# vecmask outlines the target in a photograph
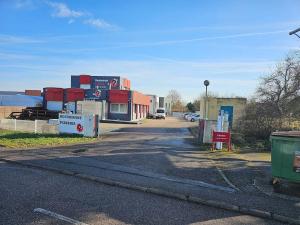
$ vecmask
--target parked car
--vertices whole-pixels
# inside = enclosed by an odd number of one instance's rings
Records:
[[[194,122],[200,120],[200,115],[198,114],[194,115],[193,115],[189,117],[189,121]]]
[[[186,116],[191,112],[185,112],[187,113],[183,113],[182,116],[184,119],[185,117]]]
[[[191,117],[196,116],[194,115],[198,115],[196,113],[192,113],[187,116],[186,117],[187,120],[190,121]]]
[[[187,118],[193,114],[193,113],[190,112],[184,115],[185,120],[186,119],[189,119]]]
[[[165,109],[163,108],[159,108],[158,110],[157,108],[155,115],[155,119],[165,119],[166,117]]]

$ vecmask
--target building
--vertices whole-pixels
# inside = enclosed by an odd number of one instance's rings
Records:
[[[172,114],[172,104],[170,98],[166,97],[164,100],[164,104],[165,106],[164,107],[166,112],[166,116],[167,115],[171,116]]]
[[[224,112],[228,114],[229,125],[230,127],[234,127],[238,125],[238,122],[240,118],[244,115],[246,106],[247,100],[246,98],[224,98],[208,97],[207,101],[205,101],[205,97],[201,99],[200,104],[200,116],[201,118],[205,118],[205,108],[206,108],[206,114],[208,120],[217,120],[220,110],[224,110]],[[206,102],[206,107],[205,104]]]
[[[27,107],[41,107],[43,104],[43,98],[39,96],[31,96],[27,95],[26,96],[24,92],[10,91],[0,91],[0,119],[9,117],[11,113],[15,112],[19,112],[23,109]]]
[[[41,90],[25,90],[25,95],[34,96],[41,96],[42,94]]]
[[[155,115],[157,108],[159,108],[159,97],[156,95],[146,95],[149,96],[150,100],[149,112],[149,116]]]
[[[0,91],[0,95],[20,95],[18,94],[24,95],[25,93],[26,92],[14,91]]]
[[[106,116],[105,119],[112,120],[135,121],[140,120],[146,117],[149,112],[150,106],[150,97],[143,94],[139,92],[131,90],[131,83],[128,79],[118,76],[102,76],[80,75],[71,75],[71,88],[80,88],[84,89],[85,93],[85,100],[94,101],[98,101],[102,102],[102,106]]]

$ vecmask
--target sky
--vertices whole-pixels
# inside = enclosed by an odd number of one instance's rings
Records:
[[[290,53],[300,49],[300,40],[295,36],[289,36],[288,32],[300,27],[300,0],[281,0],[229,0],[225,1],[183,0],[125,0],[84,0],[80,1],[62,0],[55,1],[45,0],[0,0],[0,90],[11,90],[22,91],[26,89],[41,89],[45,87],[70,87],[70,76],[82,74],[123,76],[131,80],[132,89],[145,93],[166,96],[169,90],[176,89],[185,101],[192,101],[205,92],[203,81],[207,78],[210,82],[209,91],[225,97],[235,96],[252,97],[261,77],[270,73],[277,63]]]

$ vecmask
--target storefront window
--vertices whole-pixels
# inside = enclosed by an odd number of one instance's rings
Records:
[[[127,114],[128,110],[128,106],[127,104],[123,104],[113,103],[111,104],[110,105],[110,112],[113,113]]]
[[[127,104],[119,104],[120,108],[119,109],[120,113],[127,113],[127,108],[128,108]]]

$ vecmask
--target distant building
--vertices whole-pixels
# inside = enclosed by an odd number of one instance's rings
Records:
[[[0,95],[14,95],[21,94],[25,94],[25,92],[15,91],[0,91]]]
[[[41,90],[25,90],[25,95],[34,96],[41,96],[42,93]]]
[[[208,97],[207,101],[206,101],[205,97],[201,99],[200,104],[200,116],[201,118],[205,118],[205,110],[206,107],[206,112],[207,118],[209,120],[217,120],[220,110],[224,110],[224,112],[228,114],[229,123],[230,127],[235,127],[238,123],[239,119],[244,115],[246,106],[247,100],[246,98],[224,98]],[[205,102],[207,103],[205,108]]]
[[[159,97],[159,108],[164,108],[164,106],[165,98],[163,97]]]
[[[167,98],[164,98],[164,107],[167,115],[170,116],[172,115],[172,104],[169,98],[165,97]]]
[[[150,100],[149,112],[149,116],[151,116],[155,115],[156,111],[159,107],[159,97],[156,95],[146,95],[149,96]]]
[[[80,75],[71,75],[71,88],[79,88],[84,89],[85,95],[84,99],[86,100],[101,101],[107,116],[106,119],[111,120],[116,120],[133,121],[140,120],[146,117],[149,112],[150,102],[150,97],[136,91],[131,90],[131,83],[128,79],[118,76],[102,76]]]

